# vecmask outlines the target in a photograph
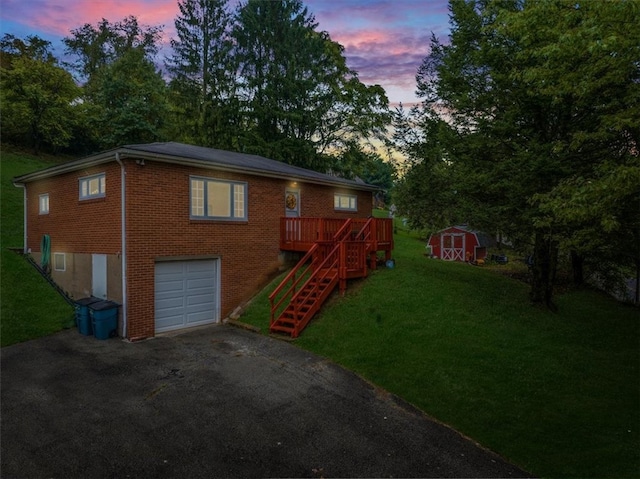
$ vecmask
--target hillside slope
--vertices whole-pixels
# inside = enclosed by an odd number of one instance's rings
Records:
[[[1,225],[0,250],[0,347],[51,334],[74,324],[73,309],[66,302],[24,258],[9,248],[23,248],[23,190],[14,186],[11,181],[13,177],[55,164],[55,159],[42,159],[23,153],[8,151],[3,147],[0,158],[0,187],[1,191],[0,220]]]

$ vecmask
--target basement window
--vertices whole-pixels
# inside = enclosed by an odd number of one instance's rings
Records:
[[[47,193],[48,194],[43,194],[39,195],[39,213],[40,215],[44,215],[49,214],[49,194]]]
[[[357,196],[353,195],[341,194],[336,193],[334,196],[334,209],[342,211],[357,211]]]
[[[106,175],[102,172],[101,174],[80,178],[79,183],[80,188],[79,199],[82,200],[105,197],[106,187]]]
[[[247,184],[243,182],[234,182],[222,180],[206,178],[192,177],[190,180],[190,214],[192,219],[206,219],[240,221],[247,221]]]
[[[63,253],[54,253],[53,264],[54,262],[54,270],[57,271],[62,271],[62,272],[66,271],[66,255]]]

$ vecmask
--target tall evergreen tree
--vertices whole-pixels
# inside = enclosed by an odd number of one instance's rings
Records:
[[[227,8],[228,0],[181,0],[177,3],[181,12],[175,21],[177,38],[171,40],[172,54],[165,62],[168,71],[172,77],[170,84],[172,107],[177,119],[174,123],[173,137],[206,146],[230,149],[234,149],[237,145],[236,137],[237,133],[237,104],[235,96],[236,69],[232,52],[232,44],[230,36],[231,16]]]
[[[240,147],[246,151],[262,154],[290,163],[321,170],[329,166],[320,153],[331,147],[345,147],[350,139],[367,137],[382,130],[388,122],[388,99],[380,86],[367,87],[358,80],[356,73],[347,68],[342,46],[332,41],[326,32],[317,31],[317,22],[300,0],[286,0],[272,1],[248,0],[238,6],[233,33],[238,61],[240,110],[243,116],[244,133]]]

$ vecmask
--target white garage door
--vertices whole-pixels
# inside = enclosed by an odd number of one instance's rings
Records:
[[[217,259],[205,260],[177,261],[157,262],[155,266],[155,332],[161,332],[210,323],[217,322],[219,318],[219,265]]]

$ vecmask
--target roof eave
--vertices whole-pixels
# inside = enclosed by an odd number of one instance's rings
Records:
[[[59,165],[57,165],[13,178],[13,183],[19,183],[23,184],[78,170],[82,168],[99,165],[111,161],[115,161],[116,153],[121,150],[115,149],[103,152],[99,154],[72,161]]]
[[[135,158],[168,163],[179,163],[175,160],[180,160],[179,164],[182,165],[192,166],[221,171],[246,174],[256,176],[283,179],[293,181],[302,181],[329,186],[337,186],[369,191],[377,191],[379,188],[373,185],[352,183],[348,182],[325,180],[316,178],[279,173],[253,168],[245,168],[237,166],[224,165],[219,163],[213,164],[208,161],[173,155],[167,155],[153,152],[146,152],[135,150],[124,149],[120,151],[121,157],[126,155]]]
[[[116,148],[102,153],[48,168],[14,178],[12,182],[22,184],[74,171],[79,169],[114,161],[118,153],[121,159],[127,158],[139,159],[184,165],[229,172],[240,173],[256,176],[275,178],[293,181],[301,181],[328,186],[335,186],[367,191],[376,191],[380,188],[373,185],[352,183],[319,179],[315,178],[278,173],[252,168],[247,168],[212,163],[208,161],[178,156],[147,152],[126,148]]]

